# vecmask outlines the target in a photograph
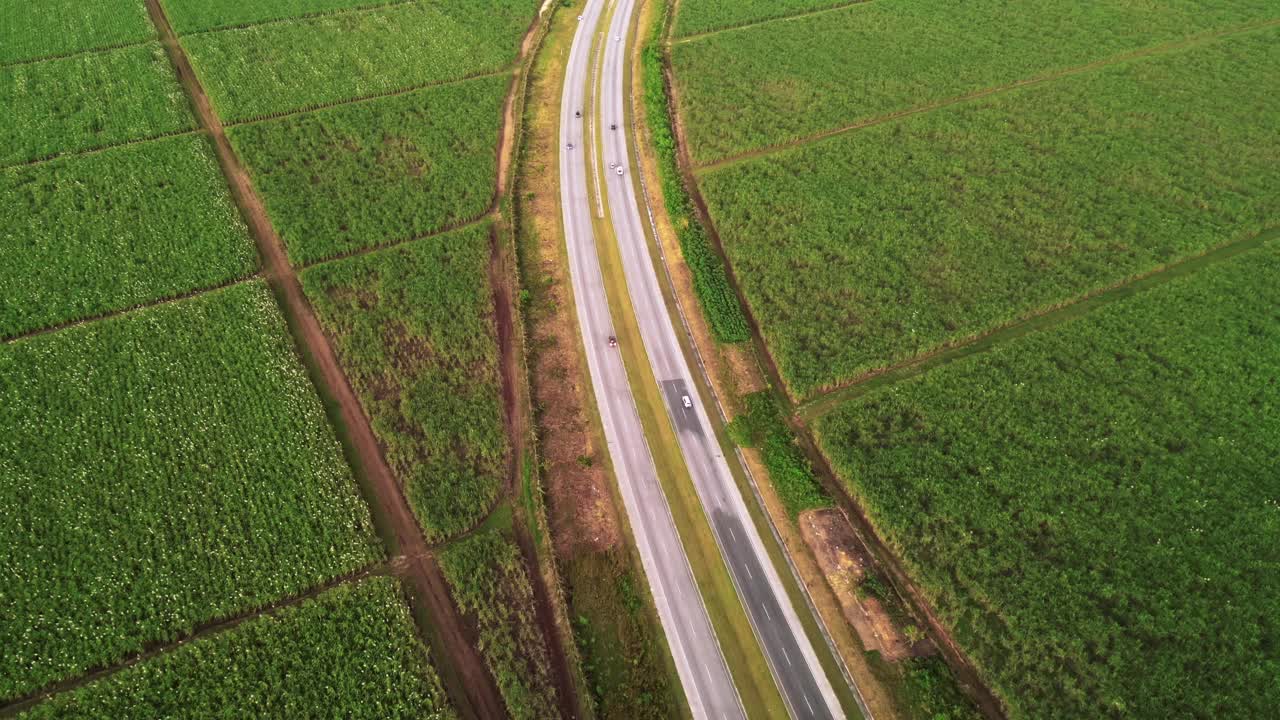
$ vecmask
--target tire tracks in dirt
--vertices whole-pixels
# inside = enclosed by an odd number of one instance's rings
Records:
[[[147,8],[201,124],[214,143],[217,158],[241,212],[257,244],[265,276],[285,314],[292,333],[311,374],[344,438],[374,506],[374,511],[405,561],[396,565],[412,596],[433,623],[431,629],[422,628],[435,652],[437,666],[455,704],[462,713],[481,718],[502,718],[507,714],[493,678],[475,648],[435,558],[430,553],[419,525],[380,449],[369,422],[301,288],[297,275],[287,259],[283,243],[274,229],[244,167],[234,151],[158,0],[146,0]]]

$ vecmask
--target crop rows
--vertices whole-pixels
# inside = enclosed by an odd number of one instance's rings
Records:
[[[249,170],[294,263],[304,264],[392,241],[407,239],[475,219],[489,210],[496,188],[497,146],[508,77],[492,77],[307,113],[282,119],[231,128],[227,134]]]
[[[534,18],[538,4],[530,0],[457,0],[447,3],[408,3],[366,12],[325,16],[187,36],[182,41],[203,84],[223,120],[229,122],[262,117],[360,97],[366,97],[503,70],[517,57],[518,41]]]
[[[0,699],[9,699],[140,650],[151,643],[171,641],[204,622],[241,613],[361,567],[381,557],[368,510],[361,499],[319,401],[289,341],[284,322],[264,284],[253,282],[124,316],[0,346],[0,607]]]
[[[680,0],[675,36],[686,36],[768,20],[848,4],[853,0]]]
[[[492,294],[485,274],[489,256],[489,225],[484,225],[310,268],[302,274],[303,286],[371,422],[388,461],[405,488],[406,495],[429,540],[438,540],[470,528],[489,511],[502,489],[508,448],[503,425]]]
[[[393,4],[404,0],[273,0],[269,3],[258,0],[162,0],[172,25],[179,34],[309,15],[316,15],[353,9]]]
[[[863,3],[841,11],[712,36],[672,47],[672,62],[692,158],[699,164],[928,104],[1226,28],[1280,18],[1280,9],[1273,0],[1235,0],[1208,4],[1195,0],[1143,3],[1113,0],[1084,3],[1032,0],[1011,5],[1004,0],[941,1],[932,0]]]
[[[255,270],[257,259],[246,229],[235,208],[206,139],[198,136],[186,136],[113,149],[100,153],[0,171],[0,253],[6,260],[0,264],[0,338],[133,306],[244,277]]]
[[[478,627],[480,650],[497,683],[509,713],[514,720],[536,720],[558,716],[550,668],[550,656],[535,616],[535,601],[530,580],[519,549],[512,541],[498,530],[486,530],[452,544],[441,553],[441,567],[453,591],[454,598],[461,610],[475,621]]]
[[[1056,327],[937,368],[846,405],[818,423],[821,444],[846,482],[1016,718],[1179,718],[1197,707],[1216,717],[1264,717],[1280,705],[1280,660],[1275,651],[1280,632],[1280,484],[1275,469],[1280,445],[1280,244],[1274,242]]]
[[[741,284],[792,394],[798,397],[977,334],[1160,266],[1273,227],[1280,210],[1275,168],[1280,166],[1280,136],[1258,118],[1280,115],[1280,93],[1260,93],[1280,63],[1280,31],[1270,28],[1162,57],[1114,66],[884,124],[770,157],[740,163],[703,175],[701,187]]]
[[[341,586],[293,607],[247,621],[229,630],[183,646],[81,688],[58,695],[19,717],[26,719],[177,717],[190,718],[268,717],[407,718],[438,720],[455,717],[417,632],[396,580],[377,576],[353,586]]]
[[[0,68],[0,107],[6,107],[10,119],[0,127],[0,165],[11,165],[62,153],[92,149],[194,128],[194,122],[170,64],[159,43],[148,43],[138,46],[47,61]]]
[[[9,63],[146,40],[154,37],[155,33],[142,0],[42,0],[38,4],[25,0],[0,0],[0,16],[5,20],[0,25],[0,65]]]

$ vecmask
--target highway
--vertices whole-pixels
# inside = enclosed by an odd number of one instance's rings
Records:
[[[654,468],[620,355],[607,344],[613,333],[591,219],[602,207],[591,191],[603,179],[608,201],[608,219],[621,251],[626,282],[647,355],[703,509],[792,718],[841,718],[842,710],[757,531],[720,448],[661,292],[656,268],[644,232],[645,217],[639,206],[634,165],[627,142],[631,118],[626,74],[634,0],[614,0],[598,76],[590,48],[606,0],[588,0],[572,47],[562,102],[561,192],[564,222],[576,305],[593,385],[613,463],[644,566],[694,717],[742,717],[742,708],[707,618]],[[583,105],[588,82],[597,88],[599,104],[593,108]],[[595,154],[596,136],[602,136],[603,153]]]
[[[592,221],[593,206],[585,157],[587,143],[585,101],[588,79],[594,77],[590,44],[605,4],[604,0],[588,0],[570,52],[561,110],[563,142],[560,151],[560,179],[562,212],[577,314],[587,357],[587,363],[612,463],[641,561],[694,719],[745,719],[745,714],[683,549],[647,444],[621,356],[606,340],[615,335],[597,253]]]

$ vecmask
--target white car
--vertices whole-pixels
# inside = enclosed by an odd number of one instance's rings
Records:
[[[691,408],[692,406],[691,398],[687,395],[682,396],[682,401],[684,408]]]
[[[624,168],[621,166],[617,166],[616,171],[617,175],[622,176],[624,173]]]

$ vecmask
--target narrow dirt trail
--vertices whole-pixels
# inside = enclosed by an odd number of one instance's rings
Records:
[[[317,385],[330,400],[376,504],[375,513],[387,526],[404,561],[394,563],[415,600],[422,604],[448,657],[449,665],[439,667],[442,677],[457,676],[449,688],[460,710],[484,719],[506,717],[505,707],[493,679],[465,631],[465,625],[450,596],[440,568],[429,551],[417,521],[383,455],[369,423],[301,287],[296,272],[288,262],[283,243],[269,221],[263,205],[224,132],[223,128],[157,0],[147,0],[147,7],[199,119],[214,144],[218,161],[257,245],[265,276],[283,309],[292,332]]]

